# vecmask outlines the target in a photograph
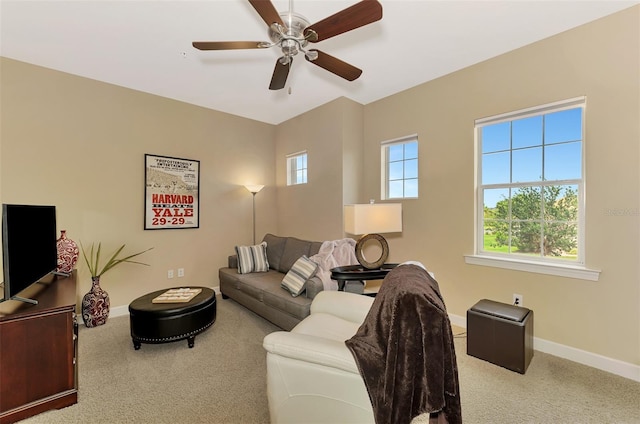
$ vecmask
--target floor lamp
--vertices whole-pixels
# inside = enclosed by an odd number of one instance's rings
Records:
[[[251,194],[252,192],[253,200],[253,245],[255,245],[256,233],[255,211],[255,197],[257,193],[261,191],[264,187],[264,185],[245,185],[245,187]]]

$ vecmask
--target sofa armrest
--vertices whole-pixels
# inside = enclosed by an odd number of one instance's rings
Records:
[[[314,276],[305,282],[305,296],[309,299],[314,299],[317,295],[319,293],[324,290],[324,286],[322,280],[318,276]]]
[[[231,268],[236,268],[237,270],[238,264],[237,259],[237,254],[236,254],[228,257],[228,267]]]
[[[319,293],[314,299],[310,307],[311,314],[316,313],[327,313],[341,318],[354,323],[360,324],[363,322],[373,303],[374,299],[370,297],[352,293],[340,291],[330,291],[326,290]]]
[[[279,331],[268,334],[263,341],[263,346],[267,352],[273,354],[293,359],[338,369],[360,375],[353,356],[343,341],[332,340],[315,336],[290,332]]]

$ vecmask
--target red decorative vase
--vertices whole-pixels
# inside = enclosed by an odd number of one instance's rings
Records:
[[[92,277],[92,287],[90,291],[84,295],[82,302],[82,317],[86,327],[95,327],[105,324],[109,315],[110,309],[110,301],[108,293],[101,288],[100,283],[100,277]]]
[[[59,239],[57,239],[57,271],[63,273],[70,274],[73,270],[78,260],[79,250],[77,244],[66,236],[66,230],[61,230],[61,235]]]

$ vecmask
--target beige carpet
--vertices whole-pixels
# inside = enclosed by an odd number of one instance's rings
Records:
[[[269,423],[265,381],[266,367],[262,339],[266,334],[279,329],[234,302],[218,298],[218,317],[213,327],[196,337],[194,349],[188,349],[186,341],[158,345],[144,344],[138,352],[134,350],[130,339],[128,317],[111,318],[105,326],[88,329],[82,326],[79,335],[79,403],[61,410],[47,412],[21,422],[26,424],[125,423],[243,423]],[[548,355],[536,352],[526,375],[518,374],[466,355],[466,338],[456,338],[464,423],[510,424],[517,423],[640,423],[640,383]],[[420,417],[413,422],[427,422]]]

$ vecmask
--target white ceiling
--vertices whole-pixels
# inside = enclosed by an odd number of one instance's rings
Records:
[[[305,61],[302,55],[296,56],[285,90],[271,91],[268,87],[276,60],[282,53],[276,48],[264,50],[198,51],[191,46],[191,41],[268,41],[266,24],[246,0],[171,1],[133,0],[108,1],[102,0],[44,1],[0,0],[0,55],[10,58],[269,123],[276,124],[342,96],[366,104],[468,66],[634,5],[640,1],[518,0],[487,1],[483,0],[381,0],[384,18],[377,22],[312,46],[363,69],[362,77],[350,83]],[[358,0],[294,0],[294,10],[314,23],[353,4]],[[288,0],[273,0],[277,11],[287,12]]]

